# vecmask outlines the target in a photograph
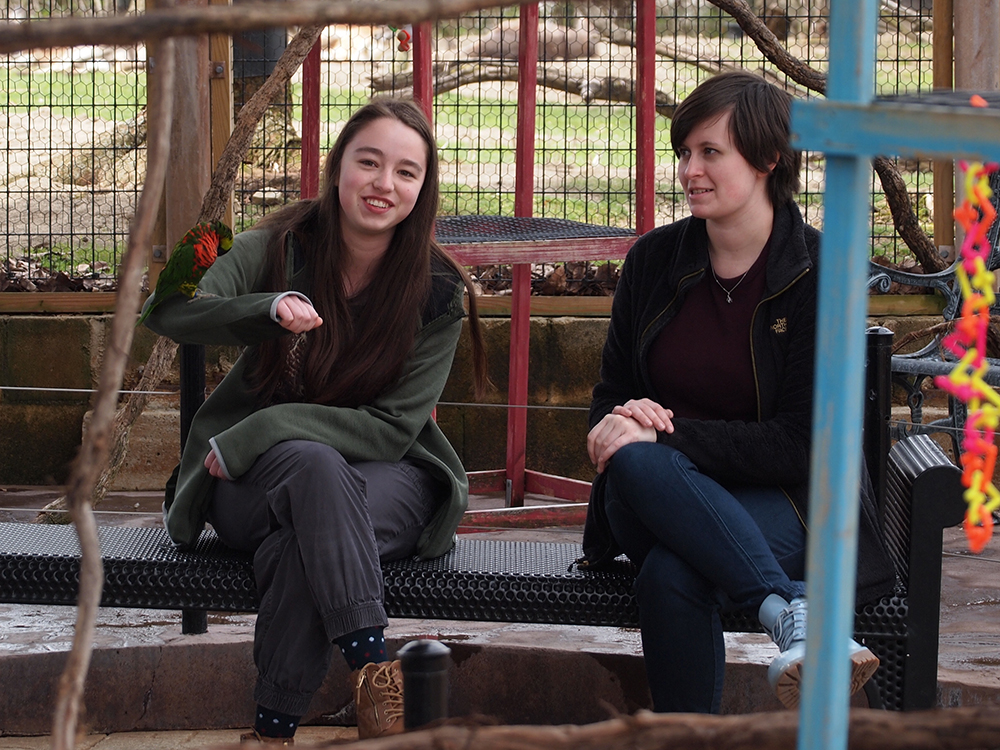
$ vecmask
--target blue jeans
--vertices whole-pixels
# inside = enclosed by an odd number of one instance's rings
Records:
[[[700,472],[684,454],[663,444],[639,442],[622,447],[609,462],[605,497],[606,511],[616,541],[639,569],[636,584],[644,657],[654,710],[662,712],[719,712],[725,665],[724,637],[719,614],[721,608],[757,608],[766,596],[775,592],[787,600],[804,595],[805,530],[789,498],[780,488],[753,486],[725,487]]]

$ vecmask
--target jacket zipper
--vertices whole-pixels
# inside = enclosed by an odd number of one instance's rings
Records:
[[[691,279],[700,275],[704,275],[705,269],[703,268],[679,279],[673,296],[669,302],[663,308],[647,325],[640,336],[639,343],[639,350],[637,354],[640,364],[643,358],[644,344],[650,331],[662,317],[672,306],[678,297],[686,282]]]
[[[793,279],[783,288],[771,296],[761,300],[755,308],[751,321],[750,338],[750,345],[752,368],[754,374],[755,390],[757,405],[758,422],[762,420],[760,390],[754,343],[754,326],[759,309],[764,303],[774,299],[783,294],[808,273],[810,269],[806,268],[803,272]],[[779,487],[791,506],[804,529],[808,532],[808,527],[798,508],[783,486]]]

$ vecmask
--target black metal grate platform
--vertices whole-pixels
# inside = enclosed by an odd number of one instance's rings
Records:
[[[435,237],[440,244],[455,244],[497,242],[535,241],[632,236],[636,235],[633,230],[552,218],[520,217],[481,215],[475,216],[445,216],[436,218]]]
[[[257,599],[250,557],[225,548],[213,533],[203,533],[192,552],[178,551],[162,528],[98,527],[106,574],[101,605],[161,609],[200,609],[224,611],[248,611],[257,609]],[[0,527],[0,601],[47,604],[75,604],[79,577],[79,546],[74,526],[4,523]]]

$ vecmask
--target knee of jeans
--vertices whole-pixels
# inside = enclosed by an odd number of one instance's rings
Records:
[[[306,440],[292,440],[280,443],[270,450],[280,452],[278,457],[281,467],[280,476],[289,477],[303,473],[320,477],[324,476],[331,480],[346,471],[355,472],[340,452],[331,446],[319,442]]]
[[[633,491],[648,486],[651,481],[661,483],[678,481],[685,473],[697,472],[697,469],[686,455],[672,447],[652,442],[636,442],[624,446],[617,451],[608,464],[607,469],[609,483],[615,483],[619,488],[630,487]]]
[[[328,445],[319,442],[307,440],[292,440],[279,444],[285,449],[288,460],[292,461],[304,466],[311,467],[333,464],[346,463],[346,461],[340,452]]]
[[[637,477],[641,477],[649,471],[650,462],[663,460],[662,450],[667,447],[656,443],[646,442],[635,442],[623,446],[616,451],[608,465],[609,477],[614,477],[627,482]]]

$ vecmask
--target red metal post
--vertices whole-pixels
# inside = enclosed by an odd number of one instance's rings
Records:
[[[530,265],[526,263],[513,264],[511,323],[510,327],[509,402],[508,419],[506,472],[510,488],[509,505],[524,506],[526,437],[529,345],[530,337]],[[534,145],[536,122],[536,102],[539,8],[537,3],[520,5],[518,100],[517,131],[516,137],[515,216],[533,216],[534,166]]]
[[[636,169],[636,233],[641,235],[655,227],[655,120],[656,116],[655,101],[656,80],[655,41],[656,17],[655,0],[636,0],[636,136],[637,146]]]
[[[432,47],[431,43],[432,35],[432,26],[430,22],[422,22],[413,26],[412,42],[414,79],[413,88],[414,99],[423,110],[429,121],[433,124],[433,102]]]
[[[317,41],[303,62],[302,141],[302,157],[300,190],[301,198],[308,199],[316,197],[319,191],[320,151],[320,40]]]

